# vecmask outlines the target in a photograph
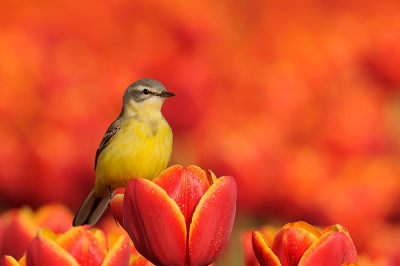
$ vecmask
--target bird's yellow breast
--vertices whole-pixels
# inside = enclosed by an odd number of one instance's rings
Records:
[[[170,159],[172,148],[172,130],[160,113],[160,117],[146,120],[132,117],[124,118],[122,127],[111,140],[109,144],[103,149],[97,159],[96,174],[96,183],[95,188],[96,194],[102,194],[106,193],[105,186],[109,185],[113,189],[126,186],[129,180],[136,178],[154,179],[159,173],[165,169]]]

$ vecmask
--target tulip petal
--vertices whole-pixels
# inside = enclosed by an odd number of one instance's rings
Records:
[[[104,258],[107,253],[107,241],[105,236],[103,232],[99,230],[90,231],[86,230],[82,227],[73,227],[65,233],[59,237],[56,241],[57,243],[74,257],[80,265],[87,265],[89,264],[100,265]]]
[[[187,226],[189,226],[192,218],[193,213],[200,199],[210,186],[209,179],[205,171],[198,167],[193,165],[186,168],[181,166],[175,165],[162,172],[153,182],[163,188],[172,199],[176,202],[185,218]]]
[[[261,266],[281,266],[281,264],[277,256],[272,251],[268,242],[262,234],[258,231],[254,231],[252,234],[252,239],[253,249],[258,261],[259,262]]]
[[[70,222],[73,218],[73,216],[69,209],[65,206],[58,204],[49,204],[41,207],[35,212],[33,218],[36,223],[41,227],[45,227],[50,228],[52,232],[58,233],[62,233],[68,230],[71,226]]]
[[[206,173],[208,177],[209,181],[209,182],[211,185],[215,183],[217,180],[218,179],[214,173],[210,170],[209,169]]]
[[[154,264],[153,264],[147,260],[142,256],[141,255],[137,256],[131,255],[130,263],[129,266],[154,266]]]
[[[189,250],[189,265],[207,265],[215,261],[222,252],[226,245],[229,239],[233,225],[236,209],[237,189],[235,180],[230,176],[225,176],[218,179],[206,192],[201,199],[194,213],[190,229],[188,246]]]
[[[4,255],[2,258],[1,263],[0,265],[3,266],[20,266],[20,265],[12,256]]]
[[[58,238],[57,236],[51,229],[47,228],[42,228],[40,229],[39,229],[36,235],[40,237],[44,237],[50,239],[54,241]]]
[[[129,265],[130,257],[130,246],[129,241],[127,237],[123,235],[122,234],[110,249],[109,252],[104,259],[103,263],[100,265],[105,266],[124,266],[124,265],[128,266]]]
[[[152,266],[155,264],[153,264],[144,257],[138,252],[133,244],[131,245],[130,256],[130,266]]]
[[[108,240],[106,235],[105,232],[97,228],[93,228],[87,231],[88,235],[89,233],[90,238],[92,241],[93,246],[96,246],[99,250],[105,254],[107,253],[109,248],[108,245]]]
[[[110,204],[110,210],[114,217],[120,225],[124,228],[123,217],[123,204],[124,194],[117,194],[111,199]]]
[[[186,227],[184,218],[178,206],[161,187],[149,180],[136,178],[131,180],[126,187],[124,199],[124,210],[123,214],[125,227],[137,250],[146,258],[156,265],[184,265],[186,260]]]
[[[26,261],[27,265],[34,266],[51,266],[55,265],[64,266],[79,266],[78,262],[66,251],[62,248],[55,242],[50,239],[41,237],[34,237],[30,243],[27,250]]]
[[[7,214],[2,216],[2,225],[3,229],[2,236],[2,243],[14,243],[16,238],[19,241],[15,245],[5,244],[2,247],[2,254],[12,255],[14,258],[18,258],[22,257],[28,246],[30,241],[36,234],[38,227],[32,220],[33,213],[29,208],[25,207],[20,210],[10,210]]]
[[[24,255],[18,262],[20,266],[26,266],[27,265],[26,260],[26,254],[24,254]]]
[[[334,225],[327,228],[323,233],[320,239],[316,242],[304,253],[303,258],[299,261],[299,266],[326,265],[340,265],[346,262],[358,262],[357,252],[351,238],[347,231],[343,226],[339,225]]]
[[[289,223],[284,226],[276,235],[272,246],[272,250],[276,255],[279,259],[282,265],[297,266],[304,253],[313,243],[317,241],[320,234],[315,228],[308,224],[304,222],[297,222],[295,223]]]
[[[285,226],[287,226],[299,228],[301,228],[305,230],[313,235],[318,238],[320,238],[322,234],[313,226],[303,221],[297,221],[299,222],[290,223]]]

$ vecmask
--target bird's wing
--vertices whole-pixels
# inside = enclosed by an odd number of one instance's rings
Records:
[[[101,142],[96,152],[95,161],[95,168],[96,170],[97,161],[98,157],[103,149],[109,144],[112,139],[119,131],[122,127],[123,125],[123,121],[122,117],[120,117],[112,123],[109,127],[105,133]]]

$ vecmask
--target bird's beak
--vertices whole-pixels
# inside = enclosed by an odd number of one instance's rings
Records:
[[[171,92],[165,91],[164,91],[159,94],[157,95],[160,97],[164,98],[171,97],[175,96],[175,94]]]

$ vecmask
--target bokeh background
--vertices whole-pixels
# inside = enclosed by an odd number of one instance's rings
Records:
[[[151,77],[159,80],[177,96],[164,102],[163,112],[174,132],[174,144],[171,164],[196,165],[214,171],[217,176],[232,175],[238,183],[238,212],[234,231],[229,248],[220,259],[219,265],[241,265],[240,235],[243,229],[268,223],[281,226],[287,222],[302,220],[322,226],[340,223],[348,229],[362,258],[380,265],[400,265],[400,56],[400,5],[397,0],[375,1],[337,1],[309,0],[296,2],[272,0],[204,1],[16,1],[2,2],[0,12],[0,202],[1,210],[27,205],[34,208],[50,202],[62,203],[75,212],[91,189],[95,178],[93,169],[95,151],[107,127],[119,115],[123,91],[131,82],[143,77]]]

